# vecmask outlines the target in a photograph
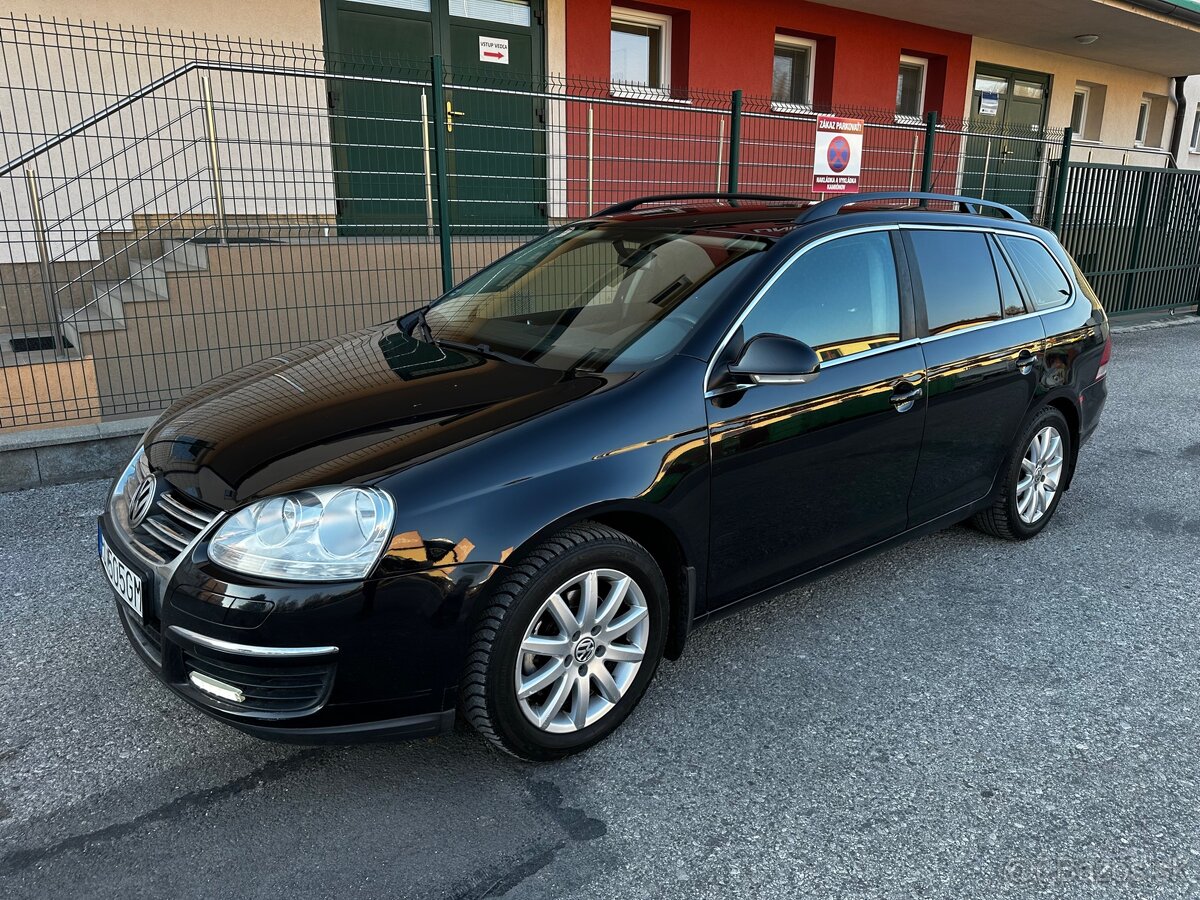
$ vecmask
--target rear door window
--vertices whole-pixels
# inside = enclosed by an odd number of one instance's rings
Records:
[[[1025,284],[1031,302],[1036,309],[1042,310],[1065,304],[1071,295],[1071,283],[1048,249],[1038,240],[1010,235],[1004,235],[999,238],[1011,258]]]
[[[936,335],[967,327],[1001,319],[1003,315],[999,287],[986,234],[982,232],[914,229],[908,233],[924,295],[929,334]]]

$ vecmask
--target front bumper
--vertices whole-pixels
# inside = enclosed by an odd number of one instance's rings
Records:
[[[247,580],[237,583],[208,559],[203,543],[189,548],[168,566],[156,566],[143,559],[106,512],[97,524],[109,549],[144,579],[143,615],[139,618],[120,597],[115,600],[122,625],[138,656],[164,684],[190,704],[236,728],[263,738],[302,743],[341,742],[427,736],[447,731],[454,723],[458,676],[465,658],[476,595],[496,567],[489,564],[459,565],[365,581],[330,584],[293,584]]]

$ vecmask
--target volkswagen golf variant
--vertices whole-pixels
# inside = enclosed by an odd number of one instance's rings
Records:
[[[219,378],[171,406],[147,432],[99,517],[99,554],[132,648],[169,688],[204,712],[261,737],[303,742],[433,735],[464,719],[498,747],[525,759],[548,760],[587,748],[619,727],[647,691],[662,657],[677,658],[697,626],[867,554],[967,519],[998,539],[1028,540],[1048,525],[1075,475],[1081,446],[1097,426],[1105,401],[1110,329],[1098,299],[1054,236],[1007,207],[956,196],[877,194],[810,202],[748,195],[668,196],[629,201],[535,239],[430,304],[390,322],[279,355]]]

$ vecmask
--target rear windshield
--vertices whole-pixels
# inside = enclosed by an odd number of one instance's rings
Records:
[[[755,255],[768,248],[769,242],[758,238],[663,230],[645,226],[604,223],[574,226],[554,232],[488,267],[431,306],[426,317],[435,340],[481,345],[532,364],[558,369],[625,370],[642,368],[676,350]]]

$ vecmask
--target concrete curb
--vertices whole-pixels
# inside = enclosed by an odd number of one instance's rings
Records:
[[[0,435],[0,493],[48,485],[82,481],[95,478],[115,477],[128,461],[140,437],[158,417],[146,417],[94,424],[56,427]]]
[[[1149,321],[1124,325],[1115,325],[1111,326],[1111,332],[1115,334],[1132,333],[1136,332],[1181,326],[1200,324],[1200,315],[1186,314],[1164,319],[1156,319]]]

